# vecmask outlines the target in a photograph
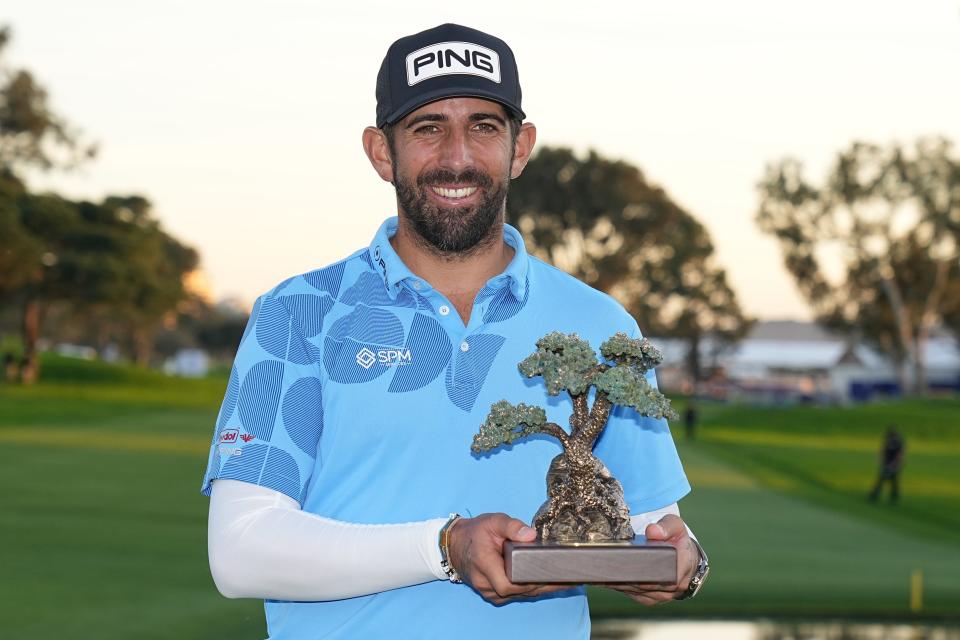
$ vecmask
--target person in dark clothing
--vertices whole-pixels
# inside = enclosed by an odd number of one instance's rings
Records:
[[[895,504],[899,498],[899,474],[902,467],[905,447],[904,440],[894,425],[890,425],[887,429],[880,455],[881,464],[879,474],[873,489],[869,496],[870,501],[876,501],[880,494],[884,483],[889,482],[890,486],[889,501]]]
[[[684,415],[685,432],[686,440],[693,441],[695,437],[695,433],[698,419],[698,411],[696,405],[691,401],[687,406]]]

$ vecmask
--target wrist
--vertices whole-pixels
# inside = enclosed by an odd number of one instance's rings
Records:
[[[438,537],[438,545],[440,550],[441,562],[441,569],[448,580],[454,583],[462,583],[462,578],[453,564],[451,551],[452,531],[462,517],[456,513],[452,513],[444,525],[440,529]]]
[[[684,600],[692,598],[698,594],[709,573],[709,562],[707,556],[698,542],[694,538],[690,538],[690,541],[695,548],[694,556],[696,564],[687,588],[683,593],[676,597],[677,600]]]

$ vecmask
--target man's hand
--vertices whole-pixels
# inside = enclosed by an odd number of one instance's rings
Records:
[[[677,598],[686,591],[699,563],[699,553],[689,536],[681,518],[675,515],[667,515],[657,523],[648,525],[644,533],[648,540],[666,541],[677,549],[677,568],[678,582],[672,585],[654,584],[634,584],[630,585],[616,584],[602,585],[625,593],[634,600],[646,605],[660,604]]]
[[[513,599],[534,597],[546,593],[572,588],[576,585],[555,585],[517,584],[510,582],[506,575],[502,550],[504,541],[531,542],[536,539],[536,531],[519,520],[511,518],[504,513],[482,514],[475,518],[463,518],[456,522],[450,531],[450,558],[453,566],[464,581],[472,587],[485,599],[497,605],[503,604]]]

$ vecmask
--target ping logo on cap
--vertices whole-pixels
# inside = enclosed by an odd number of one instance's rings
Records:
[[[501,83],[500,64],[499,56],[496,51],[472,43],[460,42],[443,42],[424,47],[407,55],[406,62],[407,84],[411,86],[430,78],[444,75],[465,74],[482,76],[496,83]]]

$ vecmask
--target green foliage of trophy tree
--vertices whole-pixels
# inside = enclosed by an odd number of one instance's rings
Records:
[[[619,332],[601,344],[600,351],[603,359],[599,360],[588,342],[577,335],[553,332],[536,341],[537,350],[519,364],[519,371],[527,377],[542,376],[549,395],[569,394],[574,408],[568,432],[559,425],[548,421],[543,408],[522,403],[514,405],[506,400],[496,402],[472,442],[471,451],[479,454],[537,433],[545,433],[558,439],[564,451],[552,461],[547,475],[548,499],[535,516],[534,525],[542,540],[565,542],[594,542],[632,540],[634,536],[621,485],[592,453],[593,447],[606,426],[611,409],[616,405],[634,408],[639,415],[656,419],[677,417],[668,399],[648,382],[646,373],[662,361],[662,354],[646,339],[635,339]],[[592,406],[589,399],[591,389],[595,390]]]

